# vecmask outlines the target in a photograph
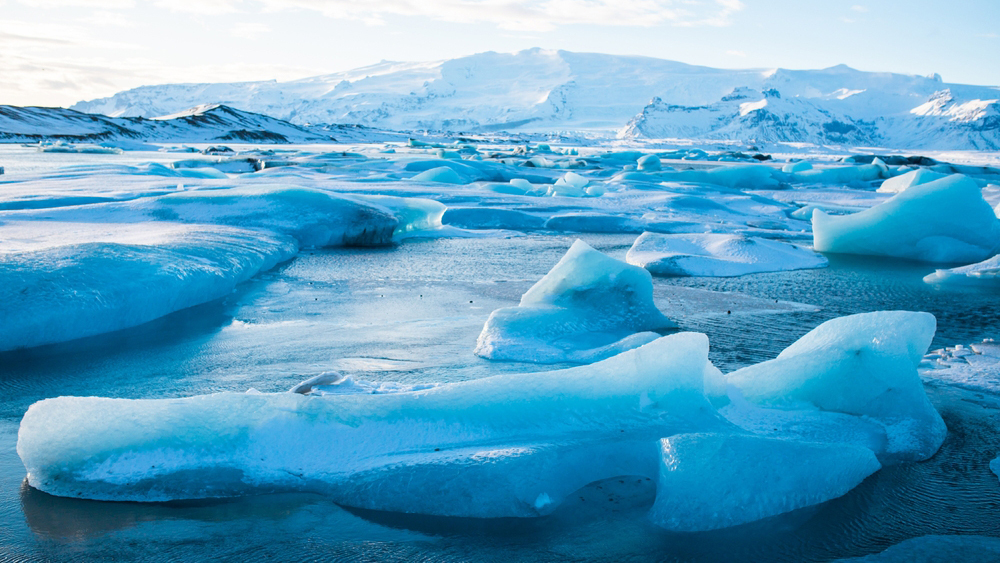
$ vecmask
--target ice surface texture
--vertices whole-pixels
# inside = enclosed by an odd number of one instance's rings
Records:
[[[740,435],[686,434],[663,439],[660,444],[661,454],[656,501],[650,512],[651,520],[669,530],[686,532],[728,527],[762,519],[830,500],[848,492],[881,467],[872,451],[862,447],[840,444],[820,444]]]
[[[711,276],[726,277],[763,272],[825,267],[828,260],[811,250],[783,242],[737,234],[675,234],[667,235],[645,232],[634,243],[628,252],[626,259],[628,263],[642,267],[657,276]]]
[[[859,314],[833,319],[815,328],[783,351],[775,359],[741,369],[727,375],[728,382],[738,388],[751,403],[770,408],[787,410],[811,410],[852,415],[876,422],[884,428],[884,449],[876,452],[883,460],[923,460],[933,455],[943,442],[946,432],[945,424],[926,396],[917,369],[934,336],[936,321],[929,313],[891,311]]]
[[[541,363],[576,362],[585,363],[605,358],[656,339],[659,335],[653,331],[677,326],[656,308],[652,295],[652,278],[646,270],[611,258],[577,239],[562,259],[540,280],[523,295],[519,306],[498,309],[490,315],[477,341],[475,354],[494,360],[525,361]]]
[[[952,175],[945,178],[910,187],[887,201],[870,209],[846,216],[830,216],[818,209],[813,212],[814,249],[824,252],[886,256],[939,263],[977,262],[992,256],[1000,243],[1000,223],[990,205],[983,199],[982,192],[976,182],[962,175]]]

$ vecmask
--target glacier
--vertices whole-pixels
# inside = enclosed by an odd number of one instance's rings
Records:
[[[942,82],[940,78],[855,70],[843,65],[818,70],[758,69],[724,70],[647,57],[621,56],[534,48],[514,53],[487,52],[448,60],[421,62],[388,61],[348,71],[284,82],[269,81],[213,84],[170,84],[139,87],[104,98],[76,103],[74,110],[119,118],[172,116],[200,106],[219,104],[303,125],[332,124],[316,132],[342,138],[347,132],[336,125],[354,124],[385,129],[484,132],[500,130],[550,133],[554,131],[608,131],[629,140],[680,138],[737,140],[751,145],[783,141],[918,149],[998,149],[1000,141],[995,123],[999,103],[995,88]]]
[[[939,263],[979,262],[995,254],[1000,240],[1000,222],[990,205],[983,198],[982,191],[975,181],[963,175],[953,175],[911,187],[875,207],[851,215],[831,216],[818,209],[812,215],[815,251],[824,252],[884,256]]]
[[[542,363],[575,362],[587,363],[615,355],[659,338],[659,334],[653,331],[675,328],[676,324],[661,313],[654,304],[652,279],[647,271],[611,258],[578,239],[550,272],[524,293],[518,306],[495,310],[488,318],[476,343],[475,354],[494,360],[519,361]]]

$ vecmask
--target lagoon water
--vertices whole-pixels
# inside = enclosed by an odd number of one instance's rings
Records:
[[[472,520],[383,513],[342,508],[319,496],[298,494],[159,504],[97,502],[53,497],[28,487],[15,448],[19,420],[32,402],[61,394],[133,398],[178,397],[222,391],[283,391],[313,374],[332,369],[377,381],[441,382],[547,369],[529,364],[488,362],[472,354],[476,338],[490,311],[517,303],[522,293],[557,261],[576,237],[537,234],[507,238],[413,240],[393,248],[311,251],[244,284],[226,298],[177,313],[133,329],[77,341],[0,355],[0,561],[195,560],[448,560],[823,561],[878,552],[905,539],[928,534],[977,534],[1000,537],[1000,482],[987,466],[1000,450],[1000,397],[928,381],[926,390],[948,425],[950,435],[941,450],[929,461],[885,467],[848,494],[826,504],[738,528],[702,534],[670,534],[644,520],[655,490],[652,483],[622,478],[590,485],[550,516],[537,519]],[[920,281],[932,268],[922,264],[876,259],[831,256],[829,268],[728,278],[655,278],[656,304],[683,328],[709,334],[712,359],[724,372],[771,358],[822,320],[853,313],[889,309],[928,310],[939,319],[934,348],[1000,336],[1000,292],[986,288],[941,289]],[[597,249],[622,259],[635,235],[579,235]]]

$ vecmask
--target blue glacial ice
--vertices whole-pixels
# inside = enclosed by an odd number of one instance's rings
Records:
[[[705,377],[715,370],[707,360],[708,340],[699,333],[678,333],[595,364],[551,372],[504,375],[436,386],[420,391],[379,394],[331,394],[308,396],[296,393],[224,393],[180,399],[134,400],[73,397],[47,399],[31,406],[21,422],[17,447],[32,486],[55,495],[110,500],[152,501],[225,496],[272,490],[323,491],[347,506],[454,516],[535,516],[553,510],[566,495],[595,480],[622,475],[656,475],[656,440],[679,433],[715,431],[729,427],[703,395]]]
[[[169,223],[145,222],[140,232],[125,232],[127,242],[108,241],[71,243],[29,251],[0,254],[0,300],[3,304],[0,326],[0,351],[65,341],[135,326],[181,309],[207,302],[228,295],[237,284],[294,256],[299,248],[296,241],[289,237],[265,232],[215,226],[192,226]],[[49,224],[53,228],[74,228],[65,224]]]
[[[812,216],[815,251],[824,252],[885,256],[938,263],[967,263],[981,261],[995,254],[1000,241],[1000,222],[991,207],[983,198],[982,191],[975,181],[960,175],[952,176],[911,187],[879,205],[851,215],[831,216],[817,209]]]
[[[408,237],[440,233],[444,205],[430,200],[369,195],[337,195],[312,189],[279,187],[189,191],[128,201],[10,213],[0,232],[9,242],[0,256],[0,351],[56,343],[136,326],[178,310],[222,298],[241,282],[295,256],[301,247],[386,245]]]
[[[576,362],[585,363],[599,360],[642,345],[659,337],[655,330],[677,327],[657,309],[653,300],[652,278],[647,271],[612,258],[577,240],[553,269],[522,296],[519,306],[498,309],[490,315],[477,341],[475,354],[494,360],[519,361],[542,363]]]
[[[627,253],[626,262],[641,267],[658,276],[705,276],[728,277],[754,273],[826,267],[826,258],[806,248],[779,241],[737,234],[692,233],[688,234],[660,234],[645,232],[633,244]]]
[[[942,444],[946,434],[944,422],[927,397],[917,370],[934,336],[936,319],[928,313],[889,311],[858,314],[830,320],[809,332],[783,351],[774,359],[738,370],[727,375],[728,383],[737,388],[750,403],[770,409],[794,411],[846,414],[880,424],[882,436],[873,436],[871,442],[885,444],[877,453],[882,461],[924,460],[933,455]],[[859,428],[852,425],[852,433]]]
[[[821,503],[844,495],[881,467],[872,451],[863,447],[844,444],[823,444],[736,434],[682,434],[660,440],[661,451],[656,500],[649,514],[654,523],[671,531],[692,532],[735,526]]]

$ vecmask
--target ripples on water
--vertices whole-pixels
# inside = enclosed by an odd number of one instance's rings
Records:
[[[240,499],[159,504],[109,503],[57,498],[27,487],[14,449],[18,421],[29,404],[42,398],[66,394],[129,397],[183,396],[219,391],[282,391],[307,376],[326,369],[344,369],[371,380],[450,381],[539,368],[530,365],[486,362],[471,354],[484,319],[497,307],[510,305],[561,256],[572,237],[523,237],[506,240],[444,240],[409,243],[391,250],[308,252],[297,260],[244,285],[227,299],[178,313],[133,330],[40,349],[0,355],[0,560],[204,559],[385,561],[390,560],[554,560],[607,559],[630,561],[822,561],[880,551],[907,538],[928,534],[976,534],[1000,536],[1000,483],[987,466],[1000,450],[998,398],[945,386],[928,386],[928,392],[950,428],[942,450],[928,462],[883,468],[846,496],[817,507],[733,529],[701,534],[670,534],[644,521],[653,498],[654,484],[631,477],[589,485],[550,517],[490,520],[438,518],[343,509],[315,495],[272,495]],[[834,256],[828,269],[734,277],[657,279],[657,302],[685,328],[709,334],[713,361],[726,371],[771,358],[818,323],[837,316],[880,309],[927,310],[939,318],[935,347],[1000,335],[1000,292],[971,288],[945,291],[920,281],[931,269],[927,265]],[[593,246],[622,258],[633,237],[584,236]],[[699,290],[735,292],[741,295],[711,295]]]

